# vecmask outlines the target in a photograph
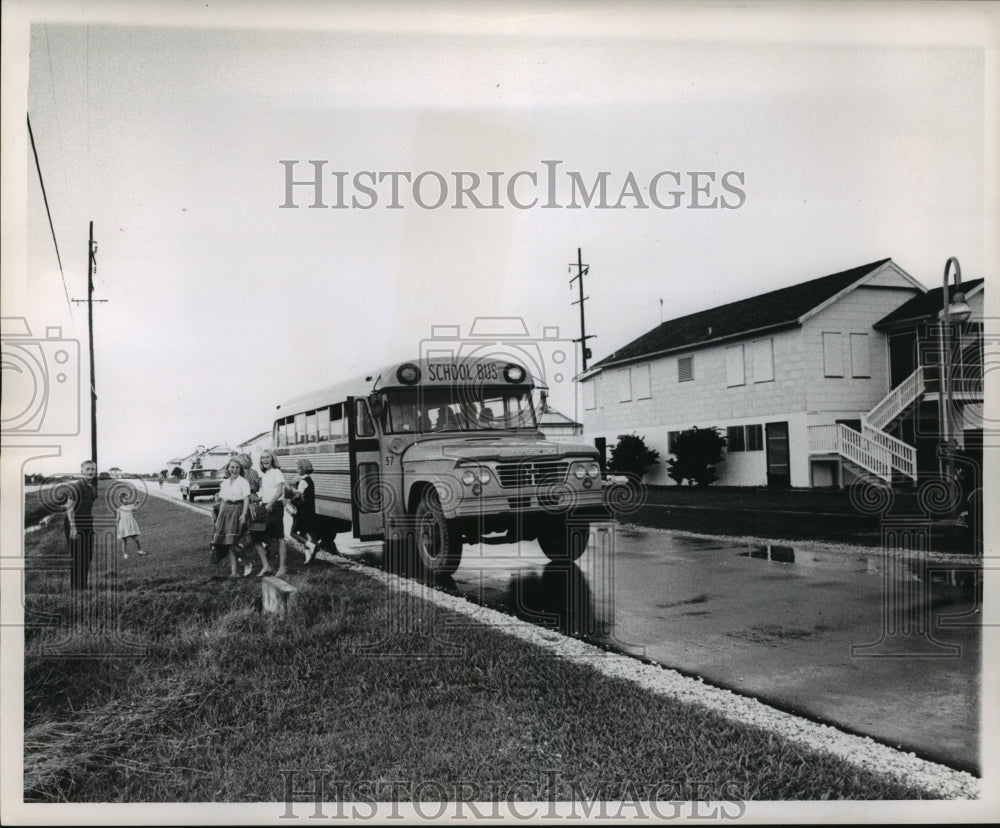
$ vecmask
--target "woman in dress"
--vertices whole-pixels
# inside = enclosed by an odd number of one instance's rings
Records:
[[[273,451],[267,449],[262,452],[260,457],[261,485],[259,494],[266,513],[266,527],[261,531],[251,531],[251,537],[255,544],[262,564],[258,577],[262,577],[273,573],[268,563],[266,546],[272,540],[277,541],[279,557],[279,568],[273,574],[280,578],[286,575],[286,549],[283,514],[284,510],[283,505],[279,505],[285,494],[285,480]]]
[[[242,467],[238,459],[232,458],[227,465],[227,477],[222,481],[218,495],[219,503],[219,511],[216,521],[212,542],[213,552],[220,557],[224,548],[228,554],[231,577],[237,577],[237,558],[234,547],[243,533],[249,514],[250,485],[242,475]]]

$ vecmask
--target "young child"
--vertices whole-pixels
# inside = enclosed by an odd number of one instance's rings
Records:
[[[293,495],[286,507],[286,511],[294,516],[290,536],[305,547],[305,563],[308,564],[312,559],[319,544],[316,527],[315,496],[315,486],[310,476],[313,471],[312,463],[306,459],[299,459],[296,464],[298,475],[293,481]]]
[[[123,559],[128,560],[128,539],[134,540],[137,550],[137,554],[141,556],[146,554],[141,546],[139,526],[134,515],[135,503],[124,503],[117,508],[117,537],[121,544]]]

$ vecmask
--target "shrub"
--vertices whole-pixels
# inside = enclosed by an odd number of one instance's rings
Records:
[[[644,438],[635,434],[618,436],[618,442],[611,450],[608,467],[611,472],[630,475],[640,480],[652,466],[658,464],[659,452],[646,446]]]
[[[714,466],[722,460],[726,439],[714,427],[702,428],[694,427],[678,434],[673,451],[673,456],[668,462],[668,475],[679,485],[686,481],[690,484],[705,486],[718,479]]]

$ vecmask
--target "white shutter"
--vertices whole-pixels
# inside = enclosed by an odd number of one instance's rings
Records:
[[[745,372],[744,347],[741,343],[740,345],[726,347],[727,387],[741,386],[745,384]]]
[[[865,378],[870,377],[870,357],[869,338],[868,334],[852,333],[850,337],[852,377],[860,377]]]
[[[650,365],[648,363],[633,367],[633,389],[637,400],[652,398],[651,396]]]
[[[619,390],[619,402],[626,402],[632,399],[631,367],[622,369],[617,372],[618,376]]]
[[[754,368],[754,382],[765,382],[774,380],[773,347],[773,340],[769,338],[763,340],[759,340],[754,343],[754,352],[753,356]]]
[[[842,338],[840,333],[823,332],[823,347],[824,375],[827,377],[843,377],[843,365]]]

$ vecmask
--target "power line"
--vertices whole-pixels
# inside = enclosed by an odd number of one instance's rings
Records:
[[[40,184],[51,233],[54,245],[67,303],[67,307],[71,307],[64,273],[57,241],[44,183],[30,121],[30,113],[27,117],[28,131]]]

